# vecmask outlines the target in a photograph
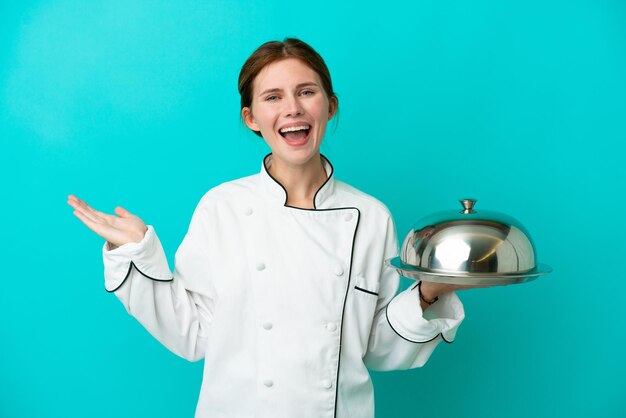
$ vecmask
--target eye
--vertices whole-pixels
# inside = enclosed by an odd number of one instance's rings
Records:
[[[278,98],[278,96],[274,95],[270,95],[265,98],[266,101],[271,101],[269,102],[276,101]]]
[[[311,96],[315,94],[316,93],[312,90],[305,90],[301,92],[301,95],[306,96]]]

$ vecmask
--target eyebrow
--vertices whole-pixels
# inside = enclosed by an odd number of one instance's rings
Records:
[[[296,89],[298,89],[309,86],[314,86],[319,87],[318,83],[312,82],[305,82],[297,85],[296,84]],[[262,96],[269,93],[279,92],[283,90],[279,88],[270,88],[272,89],[267,89],[260,93],[259,96]]]

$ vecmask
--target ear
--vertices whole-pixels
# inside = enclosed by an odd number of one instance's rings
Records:
[[[334,97],[329,98],[329,107],[328,120],[331,120],[335,114],[338,108],[338,100],[336,96],[332,96]]]
[[[247,127],[256,132],[260,132],[260,130],[255,120],[251,110],[249,107],[244,107],[241,112],[242,118]]]

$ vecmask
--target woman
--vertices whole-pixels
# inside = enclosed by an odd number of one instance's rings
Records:
[[[268,42],[257,49],[244,64],[239,79],[242,118],[246,125],[266,141],[272,152],[263,159],[260,173],[218,186],[206,193],[195,210],[188,232],[176,254],[173,278],[154,228],[118,206],[116,216],[100,213],[72,195],[68,200],[78,218],[107,241],[103,249],[106,289],[116,294],[131,315],[135,316],[153,336],[175,353],[192,361],[205,359],[205,371],[196,417],[373,417],[374,411],[373,387],[367,369],[380,370],[407,369],[423,365],[441,340],[451,342],[463,317],[463,307],[453,292],[457,286],[426,283],[397,294],[400,276],[383,264],[385,259],[397,255],[397,239],[392,218],[383,203],[333,178],[333,166],[319,151],[328,121],[336,114],[338,103],[325,62],[311,47],[295,38],[279,42]]]

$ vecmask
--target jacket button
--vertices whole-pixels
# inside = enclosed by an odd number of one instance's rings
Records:
[[[343,268],[341,266],[337,266],[334,271],[336,276],[342,276],[344,272]]]
[[[325,327],[327,331],[332,332],[336,331],[337,327],[334,323],[327,323]]]
[[[247,216],[249,216],[253,214],[253,209],[249,207],[244,210],[244,214]]]
[[[323,388],[328,389],[332,388],[332,381],[329,379],[326,379],[322,380],[321,384]]]
[[[273,381],[270,379],[265,379],[263,382],[263,383],[267,388],[268,386],[268,388],[273,386]]]
[[[266,330],[271,330],[273,326],[272,323],[268,322],[264,322],[262,325],[262,327]]]
[[[352,220],[353,218],[353,214],[351,213],[347,213],[344,218],[346,222],[348,222]]]
[[[265,269],[265,264],[262,262],[258,262],[256,265],[256,270],[261,271]]]

